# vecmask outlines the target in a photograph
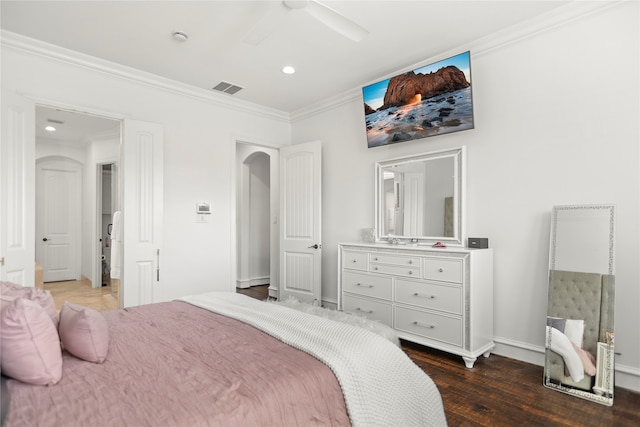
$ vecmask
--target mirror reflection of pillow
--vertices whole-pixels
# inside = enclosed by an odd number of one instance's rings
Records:
[[[567,319],[555,317],[547,317],[547,325],[558,330],[567,336],[571,342],[580,348],[584,347],[583,346],[584,324],[584,320]]]
[[[583,346],[584,324],[584,320],[580,320],[566,319],[565,327],[563,333],[568,337],[570,341],[578,347],[582,348]]]
[[[582,362],[573,345],[566,335],[554,328],[547,326],[546,329],[548,340],[546,344],[551,350],[563,357],[565,367],[573,381],[578,382],[584,378],[584,370]]]
[[[572,343],[574,349],[578,355],[583,365],[585,374],[591,376],[595,376],[596,372],[596,361],[593,355],[587,351],[579,347]]]

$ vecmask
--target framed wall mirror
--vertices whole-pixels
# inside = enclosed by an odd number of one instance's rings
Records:
[[[553,389],[610,406],[613,404],[614,379],[614,305],[615,289],[614,258],[615,210],[613,205],[585,205],[581,206],[555,206],[552,210],[550,244],[548,304],[545,345],[544,385]]]
[[[431,244],[438,241],[453,246],[462,246],[464,239],[464,187],[465,147],[460,147],[455,149],[426,153],[421,155],[392,159],[376,163],[376,216],[376,238],[380,240],[395,238],[401,241],[417,241],[418,243]]]

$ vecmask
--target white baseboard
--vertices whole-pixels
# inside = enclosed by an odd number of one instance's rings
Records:
[[[255,286],[264,285],[269,284],[270,280],[270,279],[270,276],[262,277],[253,278],[242,280],[236,280],[236,288],[245,289]]]
[[[492,353],[522,361],[540,366],[544,366],[544,355],[545,351],[544,347],[538,346],[534,346],[530,344],[504,338],[500,337],[493,337],[496,344]],[[640,369],[624,365],[615,364],[615,386],[638,392],[640,392]],[[540,379],[541,385],[543,380],[542,375]]]
[[[268,296],[271,298],[278,299],[279,295],[279,289],[276,287],[269,286],[268,291]]]

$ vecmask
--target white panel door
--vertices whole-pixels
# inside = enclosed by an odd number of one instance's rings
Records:
[[[283,300],[292,296],[302,301],[320,304],[321,298],[321,142],[315,142],[288,146],[280,148],[280,188],[281,203],[280,256],[280,276],[279,299]]]
[[[36,185],[36,259],[43,268],[43,276],[44,282],[75,280],[81,280],[81,210],[82,166],[71,160],[59,159],[53,159],[37,162]]]
[[[122,152],[124,201],[122,214],[123,222],[123,269],[122,273],[123,289],[123,306],[127,307],[151,303],[161,300],[161,280],[160,260],[162,240],[163,185],[163,129],[161,125],[130,120],[125,120]]]
[[[9,281],[28,286],[34,286],[35,276],[35,212],[35,106],[32,101],[7,91],[2,91],[1,110],[2,110],[0,152],[0,278],[4,281]]]

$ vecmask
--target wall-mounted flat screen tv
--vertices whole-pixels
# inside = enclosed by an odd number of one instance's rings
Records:
[[[362,88],[364,103],[367,141],[369,148],[408,141],[474,128],[470,64],[470,53],[466,52],[367,86]]]

